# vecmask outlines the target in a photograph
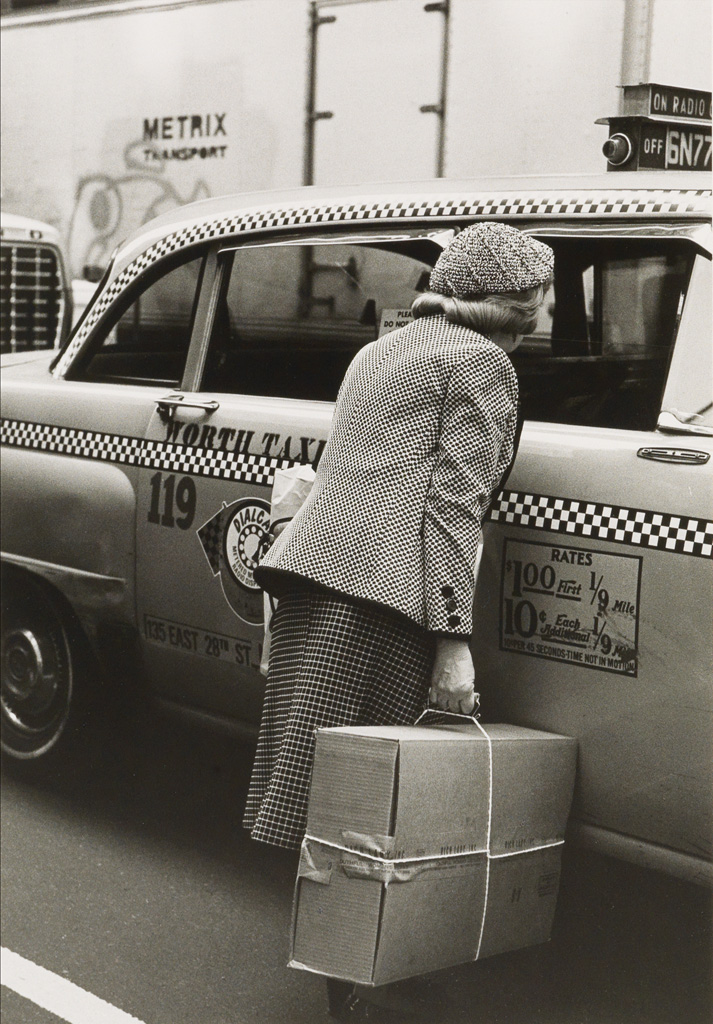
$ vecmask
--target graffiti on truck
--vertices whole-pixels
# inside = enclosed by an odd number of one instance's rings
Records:
[[[124,152],[125,173],[118,176],[102,173],[91,174],[78,179],[68,234],[69,260],[73,276],[82,276],[84,267],[105,267],[115,247],[134,230],[160,214],[178,206],[211,196],[206,180],[197,178],[190,193],[184,194],[165,176],[166,160],[161,149],[153,146],[151,162],[146,162],[147,143],[143,138],[126,145]]]

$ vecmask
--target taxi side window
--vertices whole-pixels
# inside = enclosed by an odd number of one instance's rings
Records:
[[[137,289],[130,290],[102,327],[98,343],[93,345],[72,375],[76,379],[114,383],[178,386],[183,374],[189,345],[203,262],[202,256],[166,268],[165,264],[148,278],[142,278]]]
[[[399,323],[399,313],[409,317],[411,302],[427,286],[431,265],[414,240],[410,255],[398,244],[388,248],[369,244],[281,244],[241,248],[223,253],[223,275],[201,390],[308,400],[333,401],[350,361],[359,349]]]
[[[535,334],[525,339],[512,358],[518,372],[524,416],[532,420],[589,426],[647,430],[654,430],[661,404],[665,380],[692,265],[692,252],[675,240],[542,238],[556,249],[554,288],[548,293]]]

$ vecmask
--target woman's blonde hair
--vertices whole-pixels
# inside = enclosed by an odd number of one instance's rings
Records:
[[[418,296],[412,304],[412,311],[415,318],[438,314],[442,314],[452,323],[466,327],[485,335],[498,332],[513,334],[529,334],[535,329],[540,308],[551,280],[523,291],[461,297],[445,296],[435,292],[426,292]]]

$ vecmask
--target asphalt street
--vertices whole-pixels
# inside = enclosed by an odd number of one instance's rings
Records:
[[[144,710],[133,721],[97,730],[84,750],[53,773],[30,777],[5,769],[2,781],[2,946],[70,981],[148,1024],[328,1024],[324,983],[319,977],[286,967],[296,855],[249,841],[240,824],[253,750],[244,741]],[[606,858],[566,854],[553,942],[429,976],[430,1004],[420,1017],[441,1024],[708,1024],[713,1017],[711,994],[711,894],[687,884],[648,875]],[[3,1024],[49,1024],[60,1019],[3,986]]]

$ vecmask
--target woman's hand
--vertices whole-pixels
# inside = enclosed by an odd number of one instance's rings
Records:
[[[444,638],[438,637],[436,653],[431,679],[430,702],[442,709],[464,714],[471,714],[475,706],[474,677],[474,668],[468,640]]]
[[[263,554],[269,549],[284,530],[288,524],[288,521],[281,521],[270,527],[264,541]]]

